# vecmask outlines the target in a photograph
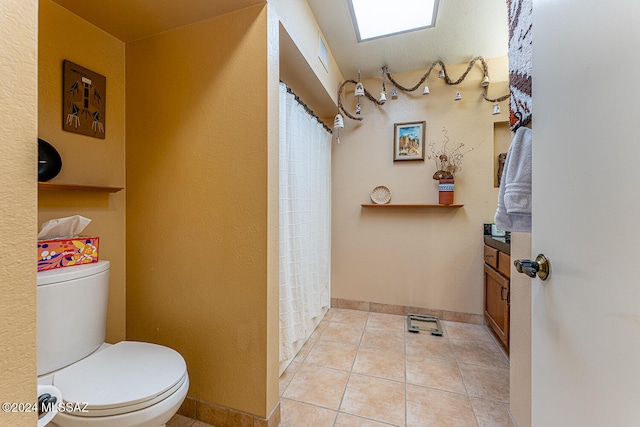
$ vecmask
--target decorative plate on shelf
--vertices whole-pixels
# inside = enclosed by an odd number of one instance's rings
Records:
[[[376,204],[386,204],[390,202],[391,198],[391,194],[389,189],[385,186],[376,186],[371,193],[371,200]]]

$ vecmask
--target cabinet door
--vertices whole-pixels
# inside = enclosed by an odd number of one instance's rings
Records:
[[[509,307],[507,303],[509,288],[509,281],[495,270],[486,264],[484,267],[484,315],[489,325],[504,344],[508,352],[509,344]]]

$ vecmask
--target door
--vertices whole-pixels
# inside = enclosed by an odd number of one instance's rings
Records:
[[[614,426],[640,426],[640,180],[640,24],[640,3],[633,1],[533,0],[533,192],[532,254],[544,253],[551,261],[551,277],[546,281],[532,279],[532,426]]]

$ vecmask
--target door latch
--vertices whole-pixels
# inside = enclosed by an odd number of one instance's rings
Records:
[[[537,276],[542,280],[546,280],[550,273],[550,263],[547,257],[543,254],[539,254],[535,261],[527,260],[515,260],[514,263],[516,270],[520,273],[527,274],[529,277],[534,278]]]

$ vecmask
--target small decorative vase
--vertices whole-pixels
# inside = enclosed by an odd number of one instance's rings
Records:
[[[439,204],[453,204],[454,198],[454,179],[439,179]]]

